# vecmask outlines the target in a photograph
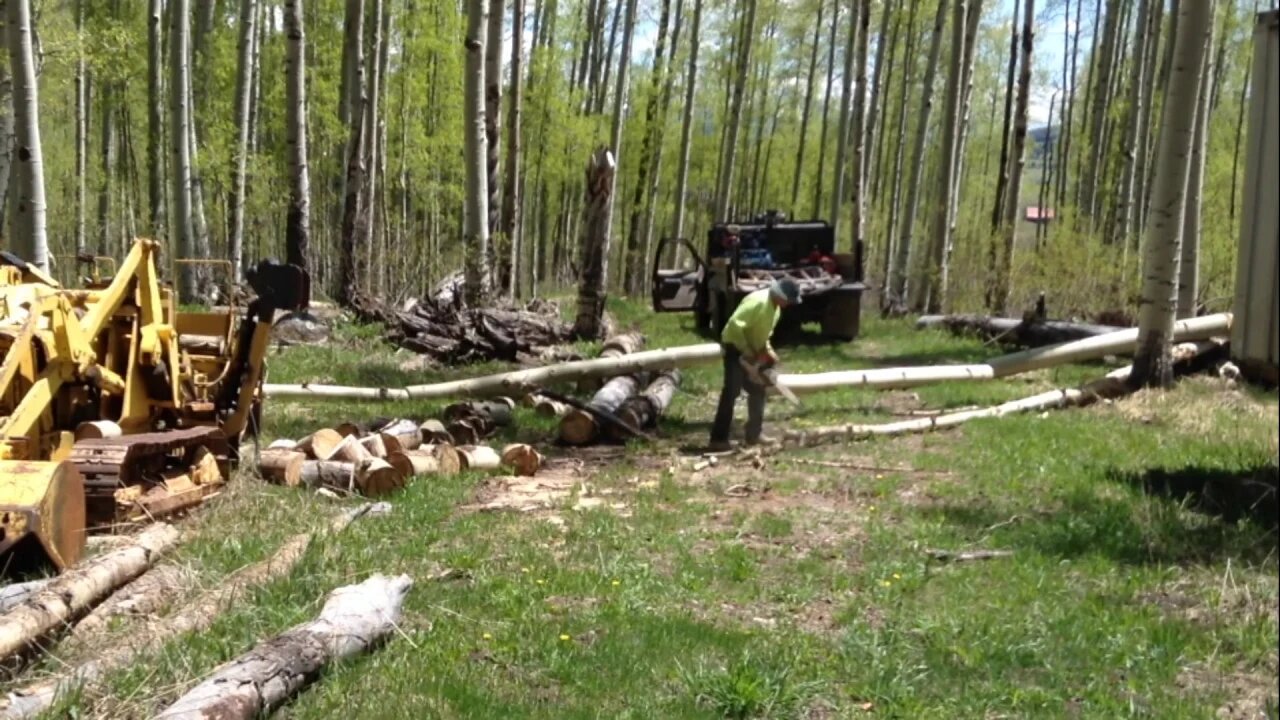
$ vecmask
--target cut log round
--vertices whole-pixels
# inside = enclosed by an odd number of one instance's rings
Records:
[[[380,434],[371,434],[361,439],[360,443],[369,454],[377,458],[385,458],[388,452]]]
[[[425,471],[421,473],[417,470],[411,458],[403,451],[397,450],[388,454],[384,460],[399,472],[403,478],[408,479],[419,474],[425,474]]]
[[[118,438],[122,436],[123,430],[117,423],[106,420],[83,422],[76,427],[74,435],[75,440]]]
[[[419,427],[421,442],[425,444],[444,443],[451,443],[452,439],[446,427],[441,421],[434,419],[430,419],[423,422]]]
[[[576,408],[562,418],[559,429],[559,437],[562,442],[571,445],[587,445],[596,440],[600,431],[599,423],[595,414]],[[633,375],[624,375],[612,379],[599,390],[588,405],[594,410],[607,413],[615,413],[627,399],[635,395],[639,386],[639,380]]]
[[[50,631],[65,624],[109,595],[117,588],[135,579],[153,565],[160,556],[177,545],[179,538],[178,530],[169,524],[154,524],[138,535],[131,546],[93,558],[70,568],[43,588],[29,596],[26,601],[0,616],[0,659],[10,657]]]
[[[464,469],[462,455],[456,447],[447,443],[441,443],[429,446],[424,446],[410,454],[424,453],[437,461],[439,473],[447,475],[456,474]]]
[[[446,407],[443,413],[443,417],[446,422],[456,420],[467,419],[478,416],[485,418],[496,426],[508,426],[512,420],[512,411],[515,405],[514,400],[506,397],[500,397],[490,401],[476,401],[452,404]]]
[[[373,458],[373,455],[362,445],[357,437],[353,435],[347,435],[342,441],[334,450],[331,456],[325,459],[346,462],[356,463]]]
[[[346,462],[309,460],[304,463],[301,475],[302,484],[309,488],[327,487],[347,492],[354,492],[355,486],[355,464]]]
[[[260,453],[259,470],[263,477],[273,482],[291,487],[298,487],[302,482],[303,467],[306,462],[306,455],[301,452],[285,449],[272,449],[268,448]]]
[[[542,466],[543,456],[534,448],[526,444],[512,444],[504,447],[501,456],[502,465],[513,469],[518,476],[534,476]]]
[[[378,497],[388,494],[404,487],[406,476],[402,475],[397,469],[381,458],[370,458],[357,464],[355,477],[356,485],[362,495],[369,497]]]
[[[469,446],[456,447],[462,461],[462,470],[483,471],[495,470],[502,466],[501,456],[489,446]]]
[[[422,435],[418,424],[410,420],[397,420],[378,431],[388,454],[399,451],[412,450],[420,446],[422,442]]]
[[[681,380],[680,371],[673,369],[660,374],[641,394],[628,399],[617,412],[618,417],[633,427],[645,430],[656,426],[658,420],[666,411],[674,397],[677,388]],[[605,431],[611,439],[622,441],[631,437],[631,433],[618,424],[610,424]]]
[[[395,630],[400,618],[404,599],[413,583],[407,575],[392,577],[374,575],[360,584],[339,588],[329,595],[318,619],[295,627],[265,642],[220,668],[158,715],[158,720],[203,720],[211,718],[226,720],[247,720],[269,714],[319,675],[324,666],[373,649]]]
[[[334,451],[343,440],[343,436],[334,429],[319,429],[314,433],[298,442],[297,449],[305,453],[310,459],[327,460],[332,457]]]
[[[526,395],[521,402],[522,406],[532,409],[538,416],[560,418],[573,409],[567,404],[546,397],[540,394],[535,393]]]

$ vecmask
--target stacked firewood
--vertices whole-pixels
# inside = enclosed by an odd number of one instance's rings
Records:
[[[469,470],[492,471],[507,468],[520,475],[532,475],[541,467],[542,456],[529,445],[513,444],[498,449],[479,443],[501,425],[494,415],[508,422],[514,402],[508,400],[478,404],[479,408],[451,405],[448,425],[435,418],[420,422],[406,419],[383,420],[366,425],[350,424],[321,429],[300,440],[278,439],[261,452],[258,465],[261,475],[270,481],[292,487],[319,488],[374,497],[388,494],[404,487],[415,476],[450,475]]]

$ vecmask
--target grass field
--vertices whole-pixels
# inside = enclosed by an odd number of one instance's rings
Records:
[[[531,513],[480,513],[465,507],[493,486],[480,477],[421,478],[395,497],[391,516],[365,519],[313,549],[291,576],[272,583],[197,637],[184,637],[112,679],[104,696],[68,698],[51,717],[147,717],[219,664],[272,634],[315,616],[327,591],[377,572],[413,575],[402,632],[376,653],[334,668],[276,716],[292,718],[1077,718],[1276,718],[1278,565],[1275,517],[1241,508],[1220,493],[1242,477],[1275,480],[1277,395],[1226,388],[1218,379],[1191,378],[1170,394],[1143,393],[1119,403],[972,423],[947,433],[854,443],[726,462],[696,473],[681,446],[705,443],[720,369],[690,370],[656,445],[640,444],[580,456],[582,478],[561,508]],[[184,523],[195,534],[169,562],[188,565],[203,586],[268,555],[293,532],[322,526],[338,504],[246,478],[215,504]],[[847,391],[806,398],[802,409],[770,403],[768,429],[851,421],[887,421],[917,410],[990,404],[1088,380],[1107,372],[1103,364],[1043,371],[1005,381],[888,392]],[[973,361],[999,352],[978,343],[915,330],[907,323],[870,320],[853,344],[783,349],[789,371]],[[271,358],[271,381],[392,385],[422,381],[434,373],[404,369],[409,357],[380,344],[375,329],[345,326],[328,347],[289,349]],[[427,416],[438,406],[273,403],[265,411],[265,437],[295,437],[336,420],[391,415]],[[646,331],[651,347],[699,342],[675,318],[616,303],[615,316]],[[954,564],[930,560],[929,550],[1009,550],[1008,557]],[[511,437],[544,442],[551,424],[521,411]],[[53,671],[77,657],[58,655],[27,675]],[[1216,515],[1198,490],[1217,489]]]

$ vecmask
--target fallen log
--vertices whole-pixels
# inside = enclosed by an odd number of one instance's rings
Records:
[[[155,566],[114,594],[74,625],[71,637],[59,647],[65,647],[70,643],[86,644],[85,638],[105,631],[113,619],[126,616],[149,617],[163,610],[180,595],[186,591],[194,574],[184,566],[168,564]]]
[[[58,676],[10,691],[5,699],[0,701],[0,717],[5,720],[34,717],[51,707],[57,698],[77,691],[96,688],[110,672],[127,666],[141,654],[157,648],[177,636],[206,629],[225,611],[242,603],[252,590],[289,573],[301,561],[317,533],[303,533],[290,538],[268,559],[245,567],[229,576],[218,586],[206,591],[168,617],[148,619],[138,631],[121,635],[119,640],[88,662],[71,668]],[[375,514],[386,503],[370,503],[341,513],[328,523],[328,533],[336,535],[361,516]]]
[[[547,397],[538,393],[531,393],[524,396],[521,402],[522,406],[532,409],[539,416],[559,418],[571,411],[572,406]]]
[[[928,315],[918,318],[916,329],[944,329],[956,335],[976,335],[984,340],[1025,347],[1039,347],[1070,342],[1122,331],[1127,328],[1113,326],[1051,320],[1004,318],[974,315]]]
[[[307,460],[305,453],[287,449],[277,449],[267,448],[260,453],[259,464],[259,470],[264,479],[290,487],[296,487],[302,483],[303,468]]]
[[[91,559],[71,568],[0,617],[0,659],[11,657],[47,633],[67,623],[102,600],[117,588],[135,579],[151,566],[159,557],[177,544],[179,537],[177,529],[167,523],[148,526],[135,538],[132,545]]]
[[[526,444],[512,444],[504,447],[501,456],[501,465],[514,469],[517,476],[534,476],[542,466],[544,458],[535,448]]]
[[[264,384],[264,395],[271,397],[335,398],[353,400],[423,400],[459,397],[484,397],[518,395],[561,382],[569,382],[588,377],[609,377],[640,372],[689,367],[712,363],[721,358],[721,346],[717,343],[696,345],[639,352],[620,357],[577,361],[474,378],[400,388],[358,388],[306,383],[297,385]]]
[[[350,492],[355,485],[355,464],[337,461],[308,460],[304,463],[300,477],[302,485],[310,489],[314,489],[322,487],[335,488]]]
[[[456,448],[460,457],[462,470],[483,471],[495,470],[502,466],[501,456],[489,446],[461,446]]]
[[[559,440],[564,443],[577,446],[586,445],[596,440],[600,433],[600,426],[595,413],[576,408],[562,418],[559,427]],[[633,375],[623,375],[611,379],[598,391],[588,405],[591,410],[613,414],[630,398],[635,395],[639,387],[639,379]]]
[[[638,352],[643,349],[646,339],[640,332],[629,332],[608,337],[603,344],[599,357],[603,359],[611,359]],[[577,391],[582,394],[595,393],[603,386],[603,379],[596,377],[580,379],[577,384]]]
[[[443,412],[443,417],[446,422],[478,417],[483,418],[494,426],[509,426],[512,421],[512,413],[515,403],[511,398],[500,397],[490,401],[475,401],[456,403],[447,406]]]
[[[306,461],[301,468],[300,477],[300,484],[312,489],[323,487],[349,493],[357,493],[370,497],[375,497],[387,494],[403,487],[406,477],[394,466],[381,458],[367,458],[357,462],[327,461]]]
[[[400,618],[404,599],[413,583],[407,574],[394,577],[375,575],[359,584],[339,588],[329,595],[318,619],[295,627],[257,646],[247,653],[224,665],[156,716],[157,720],[247,720],[269,713],[284,703],[317,676],[324,666],[371,650],[395,629]]]
[[[334,450],[344,441],[344,436],[332,429],[325,428],[318,430],[311,435],[299,441],[296,448],[305,453],[311,458],[315,459],[326,460],[332,457]]]
[[[371,458],[356,465],[355,484],[360,493],[367,497],[378,497],[391,493],[404,487],[407,476],[403,475],[397,469],[381,458]]]
[[[50,578],[10,584],[0,588],[0,613],[8,612],[12,608],[22,604],[33,594],[47,586],[53,580]]]
[[[632,427],[646,429],[656,426],[658,420],[666,411],[673,399],[677,388],[681,380],[680,370],[672,369],[661,374],[651,382],[644,392],[627,400],[616,413],[619,417]],[[606,429],[606,434],[615,441],[623,441],[634,436],[623,424],[610,424]]]

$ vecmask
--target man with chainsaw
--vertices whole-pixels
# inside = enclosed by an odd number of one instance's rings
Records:
[[[789,277],[774,282],[768,287],[746,295],[728,321],[721,335],[723,353],[724,381],[710,439],[710,449],[716,453],[731,449],[730,434],[736,400],[745,387],[748,398],[748,416],[744,439],[750,445],[770,443],[771,439],[762,434],[766,390],[761,373],[772,369],[779,360],[771,344],[771,337],[784,307],[801,302],[799,285]]]

